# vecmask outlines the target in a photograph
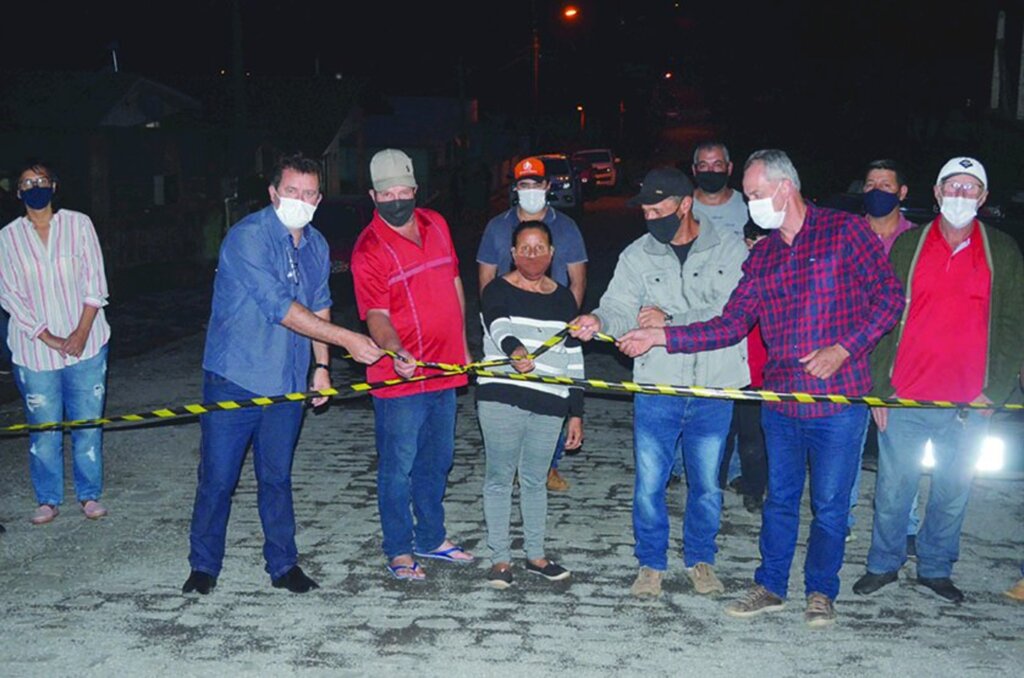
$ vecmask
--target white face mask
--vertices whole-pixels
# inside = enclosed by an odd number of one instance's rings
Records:
[[[545,208],[547,197],[547,192],[543,189],[517,189],[519,200],[519,206],[526,212],[530,214],[535,214],[540,212]]]
[[[947,197],[943,196],[940,211],[947,223],[955,229],[961,229],[966,227],[972,223],[977,213],[977,199],[962,197]]]
[[[301,229],[310,223],[316,210],[316,206],[307,203],[301,200],[278,196],[279,200],[278,206],[274,208],[275,213],[279,219],[287,228],[295,230]]]
[[[774,230],[780,228],[785,218],[785,208],[779,211],[774,210],[773,201],[779,190],[782,184],[780,183],[775,192],[771,197],[761,199],[749,200],[748,207],[751,218],[757,226],[767,230]]]

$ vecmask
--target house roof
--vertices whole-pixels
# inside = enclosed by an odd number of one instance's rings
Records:
[[[76,129],[109,126],[137,126],[164,119],[184,111],[198,111],[201,107],[197,100],[171,87],[132,73],[104,71],[98,72],[40,72],[19,73],[0,76],[4,95],[2,104],[6,114],[5,118],[15,125],[26,127],[56,127],[64,129]]]
[[[362,111],[362,131],[364,143],[369,147],[432,147],[445,144],[460,133],[463,120],[460,100],[455,98],[437,97],[388,97],[387,110],[380,112]],[[340,127],[332,144],[346,145],[354,139],[358,126],[353,124],[351,115]],[[476,122],[475,103],[466,101],[466,122]]]

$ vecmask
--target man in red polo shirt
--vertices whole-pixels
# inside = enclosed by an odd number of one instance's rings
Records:
[[[1024,262],[1014,239],[980,222],[975,216],[988,196],[986,169],[974,158],[956,157],[947,162],[939,172],[934,192],[942,212],[931,224],[902,234],[891,248],[890,259],[907,295],[902,321],[878,345],[871,359],[875,393],[910,399],[1002,403],[1018,396],[1016,376],[1024,345]],[[894,581],[907,558],[905,537],[910,507],[917,490],[925,445],[930,441],[936,458],[925,515],[917,537],[917,582],[949,601],[960,603],[965,595],[950,579],[954,562],[958,559],[960,534],[977,456],[988,427],[990,410],[873,408],[873,416],[879,429],[879,456],[872,541],[867,560],[867,573],[854,584],[854,592],[865,596]]]
[[[446,220],[434,210],[415,207],[416,183],[411,159],[400,150],[388,149],[376,153],[369,164],[373,188],[369,193],[378,208],[353,247],[352,266],[358,309],[377,345],[400,355],[404,360],[383,360],[367,369],[367,379],[372,382],[400,377],[407,379],[421,372],[411,361],[462,363],[470,362],[464,327],[464,295],[457,260]],[[447,539],[442,502],[453,457],[456,398],[455,389],[468,383],[465,375],[407,383],[373,391],[378,468],[378,504],[389,571],[398,579],[421,580],[426,575],[412,555],[462,563],[472,562],[473,556]]]

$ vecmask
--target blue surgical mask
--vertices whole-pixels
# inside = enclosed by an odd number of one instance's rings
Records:
[[[53,187],[40,187],[38,186],[21,192],[21,198],[27,207],[34,210],[41,210],[51,203],[53,194]]]
[[[863,201],[865,209],[868,215],[876,218],[880,218],[889,214],[899,205],[900,201],[897,194],[887,192],[877,188],[869,191],[863,194]]]

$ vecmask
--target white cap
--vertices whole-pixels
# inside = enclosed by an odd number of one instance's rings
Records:
[[[936,185],[940,184],[946,179],[952,176],[960,174],[964,174],[972,176],[980,181],[983,187],[987,190],[988,186],[987,175],[986,171],[983,165],[975,159],[968,157],[954,157],[945,163],[938,174]]]

